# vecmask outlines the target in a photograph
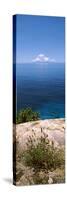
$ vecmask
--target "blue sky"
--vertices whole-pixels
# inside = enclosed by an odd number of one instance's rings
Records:
[[[64,44],[65,34],[64,28],[65,30],[65,18],[63,17],[53,17],[37,16],[21,15],[17,15],[16,20],[16,62],[19,63],[39,62],[43,61],[44,62],[64,62],[64,54],[65,48]]]

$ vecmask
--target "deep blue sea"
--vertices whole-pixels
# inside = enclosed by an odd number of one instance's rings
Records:
[[[16,70],[17,92],[17,111],[19,111],[24,108],[29,107],[30,107],[34,110],[32,111],[39,111],[41,119],[56,118],[60,118],[65,116],[65,73],[64,64],[58,63],[47,64],[41,63],[39,64],[31,63],[29,64],[17,64],[16,66]]]

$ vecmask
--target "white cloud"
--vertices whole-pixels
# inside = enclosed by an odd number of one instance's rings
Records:
[[[44,54],[39,54],[38,56],[41,58],[45,57],[44,56]]]
[[[34,62],[40,61],[40,58],[39,57],[35,57],[37,58],[33,59],[33,63]]]
[[[55,59],[53,58],[51,58],[43,54],[39,54],[39,55],[35,57],[32,61],[33,62],[46,62],[44,63],[49,62],[55,62]]]
[[[49,57],[45,56],[44,57],[44,61],[47,62],[49,61]]]

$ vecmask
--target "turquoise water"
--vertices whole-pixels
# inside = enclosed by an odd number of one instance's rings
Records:
[[[38,64],[31,63],[29,64],[17,64],[16,67],[16,73],[17,91],[17,111],[27,107],[31,107],[34,111],[38,111],[40,112],[40,116],[42,119],[49,118],[57,118],[64,117],[65,115],[65,77],[64,72],[65,72],[64,68],[64,64],[58,63],[46,64],[42,63]]]

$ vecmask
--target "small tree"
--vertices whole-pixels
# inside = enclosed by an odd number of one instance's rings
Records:
[[[35,121],[39,119],[39,113],[37,112],[33,112],[31,108],[27,108],[22,110],[17,114],[16,121],[16,123],[22,123],[30,121]]]

